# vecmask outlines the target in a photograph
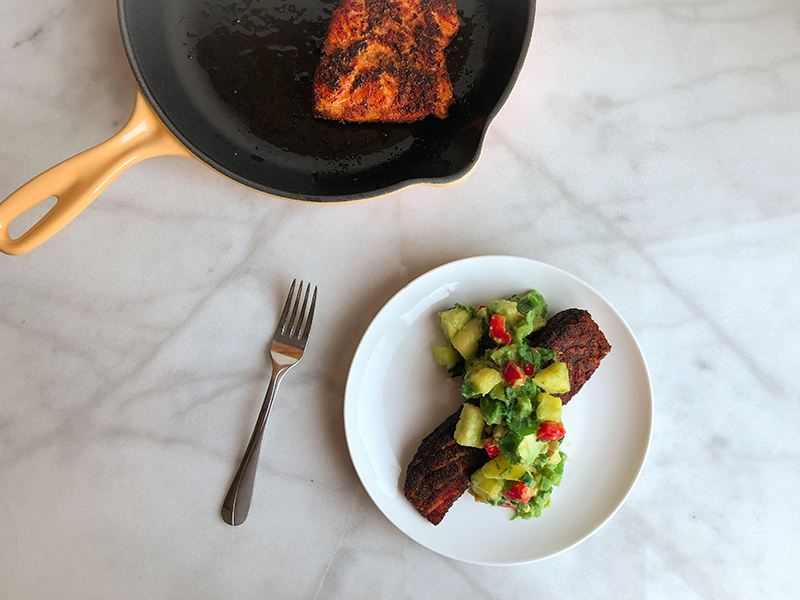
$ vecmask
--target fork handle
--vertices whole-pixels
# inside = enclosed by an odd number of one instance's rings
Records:
[[[239,467],[222,506],[221,515],[224,521],[230,525],[236,526],[244,522],[248,514],[252,496],[258,458],[267,420],[277,388],[288,367],[281,368],[273,363],[273,371],[263,404],[261,409],[253,432]]]

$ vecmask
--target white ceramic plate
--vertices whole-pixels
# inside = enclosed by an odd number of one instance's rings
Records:
[[[585,540],[613,516],[631,490],[643,466],[650,441],[653,414],[652,391],[646,364],[633,334],[620,315],[600,295],[581,280],[557,268],[522,257],[485,256],[461,260],[441,266],[416,279],[395,295],[375,317],[357,348],[347,382],[344,406],[346,437],[354,466],[367,492],[386,517],[413,540],[444,556],[477,564],[502,565],[526,563],[554,556]],[[548,302],[550,315],[570,307],[588,309],[613,347],[582,391],[564,408],[563,419],[567,433],[562,449],[569,455],[561,486],[554,489],[552,503],[538,519],[510,521],[512,510],[476,503],[468,493],[458,500],[437,527],[419,515],[403,495],[406,468],[422,439],[463,403],[457,386],[432,359],[430,347],[443,341],[436,323],[437,312],[451,307],[456,302],[475,306],[532,289],[540,291]]]

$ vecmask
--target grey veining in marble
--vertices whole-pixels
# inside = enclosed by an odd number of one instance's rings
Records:
[[[81,216],[43,246],[22,257],[0,256],[0,600],[184,598],[392,598],[546,596],[568,598],[794,598],[800,596],[798,363],[800,267],[800,4],[795,0],[559,0],[539,0],[532,46],[518,84],[490,129],[479,165],[467,180],[448,188],[415,187],[375,201],[344,206],[299,205],[269,198],[226,180],[196,161],[178,158],[151,159],[126,172]],[[348,368],[361,335],[382,304],[411,279],[449,260],[480,254],[514,254],[553,264],[589,282],[623,314],[643,347],[656,393],[655,424],[649,460],[627,503],[605,527],[575,549],[545,562],[506,568],[477,567],[440,557],[403,536],[370,501],[351,466],[343,431],[342,401]],[[113,135],[130,115],[136,88],[122,48],[112,0],[6,0],[0,15],[0,199],[50,166]],[[270,371],[265,349],[291,278],[303,277],[320,284],[320,305],[306,359],[284,381],[267,430],[272,451],[262,455],[253,509],[245,526],[233,529],[219,519],[219,507],[252,427]],[[299,230],[313,232],[313,243],[288,251]]]

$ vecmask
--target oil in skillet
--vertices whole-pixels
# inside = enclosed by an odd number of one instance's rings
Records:
[[[341,123],[315,118],[312,111],[313,79],[336,0],[304,0],[293,2],[271,2],[218,0],[208,2],[193,25],[196,29],[187,33],[192,43],[190,55],[207,73],[211,86],[243,126],[254,135],[285,152],[330,161],[334,169],[369,168],[391,160],[415,144],[423,143],[432,129],[444,126],[434,116],[412,124],[361,124]],[[467,63],[471,42],[472,20],[461,12],[462,28],[447,50],[447,64],[457,94],[468,92],[469,69]],[[458,75],[467,74],[459,83]]]

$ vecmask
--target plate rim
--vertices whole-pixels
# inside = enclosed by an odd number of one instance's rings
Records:
[[[377,311],[364,331],[353,355],[346,380],[343,409],[345,436],[349,455],[362,487],[383,516],[402,533],[424,548],[451,559],[482,566],[508,566],[530,564],[560,555],[586,541],[609,522],[626,502],[640,478],[650,452],[655,418],[655,408],[652,378],[641,345],[627,322],[612,304],[593,287],[578,277],[554,265],[534,259],[516,255],[489,254],[468,256],[443,263],[424,272],[400,287]],[[382,507],[365,481],[354,453],[354,425],[348,417],[358,406],[358,398],[353,398],[353,389],[356,384],[353,371],[376,324],[391,307],[413,287],[445,270],[453,269],[464,264],[482,261],[521,261],[553,272],[576,283],[595,295],[616,318],[629,337],[640,361],[646,387],[641,388],[646,391],[646,407],[649,414],[646,423],[646,443],[635,475],[614,509],[591,530],[572,543],[559,550],[543,556],[520,560],[478,560],[461,556],[432,547],[417,539],[397,523]]]

